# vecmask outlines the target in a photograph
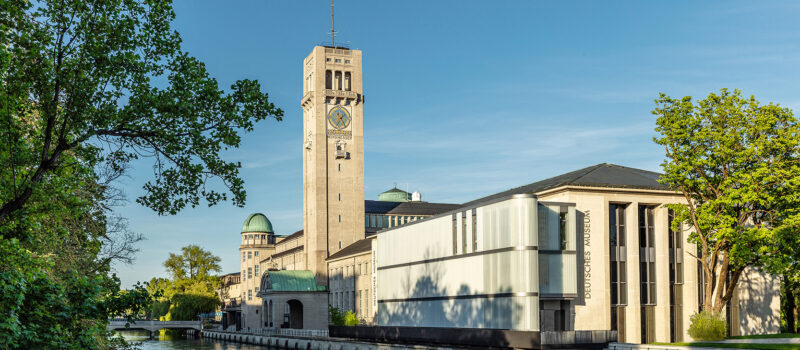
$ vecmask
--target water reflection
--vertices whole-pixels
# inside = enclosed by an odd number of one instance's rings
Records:
[[[123,331],[119,333],[128,341],[138,343],[138,348],[145,350],[166,350],[187,349],[216,350],[258,350],[271,349],[270,347],[229,342],[215,339],[207,339],[203,338],[195,339],[188,339],[179,335],[166,333],[162,332],[157,339],[150,340],[148,331],[130,330],[132,331]]]

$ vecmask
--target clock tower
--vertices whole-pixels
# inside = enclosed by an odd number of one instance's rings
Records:
[[[361,51],[341,47],[317,46],[305,59],[303,65],[303,97],[301,101],[303,112],[303,146],[304,246],[307,268],[314,272],[318,285],[328,285],[327,275],[326,258],[347,246],[365,237],[364,214],[364,180],[363,95],[362,84]]]

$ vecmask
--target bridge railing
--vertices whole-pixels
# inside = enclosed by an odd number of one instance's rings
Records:
[[[131,326],[137,325],[138,326],[199,326],[201,323],[201,321],[166,321],[144,320],[134,320],[130,322]],[[113,319],[109,320],[109,324],[114,326],[124,325],[129,322],[125,319]]]
[[[293,329],[286,328],[243,328],[239,331],[223,330],[214,330],[217,331],[226,333],[245,334],[268,336],[276,336],[299,337],[312,338],[329,337],[328,330]]]

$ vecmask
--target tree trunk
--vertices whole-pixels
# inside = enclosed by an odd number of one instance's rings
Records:
[[[796,307],[795,298],[793,291],[794,286],[789,278],[789,276],[785,274],[784,277],[784,283],[786,303],[786,310],[784,310],[785,316],[786,317],[787,331],[790,333],[796,333],[797,330],[795,324],[795,311]]]

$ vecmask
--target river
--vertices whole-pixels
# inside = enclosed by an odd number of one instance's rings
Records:
[[[201,338],[195,339],[190,339],[174,336],[167,336],[152,340],[149,339],[149,335],[147,331],[124,331],[120,332],[127,341],[138,343],[138,347],[143,350],[184,350],[188,349],[215,350],[265,350],[270,348],[266,346],[260,346],[236,343],[237,342],[229,342],[213,339],[205,339]]]

